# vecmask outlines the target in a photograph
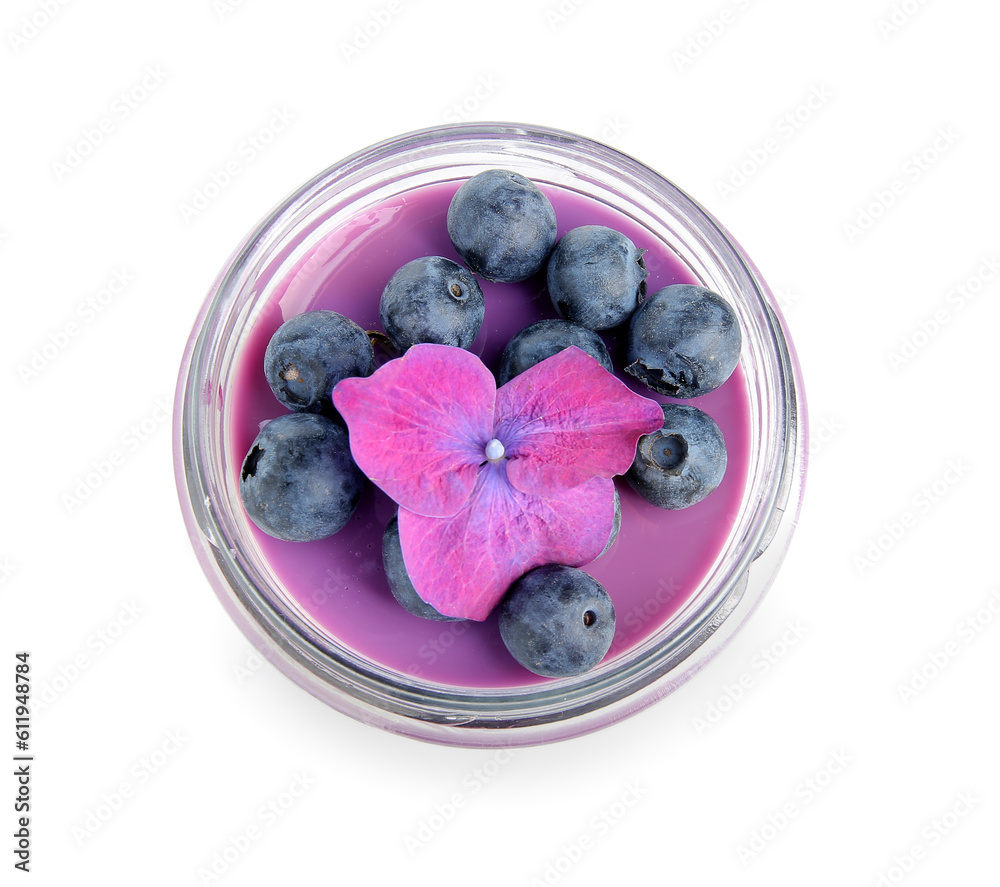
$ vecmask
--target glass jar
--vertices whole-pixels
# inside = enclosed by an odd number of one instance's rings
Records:
[[[470,124],[432,128],[396,137],[356,153],[313,178],[275,208],[245,239],[222,269],[196,321],[181,365],[174,417],[175,472],[185,521],[198,558],[223,606],[260,653],[300,686],[341,712],[390,731],[445,744],[480,747],[528,745],[570,738],[614,723],[666,696],[706,665],[736,633],[763,598],[787,549],[800,505],[806,463],[806,423],[800,369],[775,300],[750,259],[722,226],[695,201],[654,171],[610,147],[573,134],[539,127],[502,124]],[[748,390],[750,431],[749,471],[743,499],[724,548],[700,586],[658,631],[584,675],[517,687],[466,687],[436,682],[385,666],[330,637],[294,606],[248,529],[233,468],[244,456],[230,451],[231,386],[240,351],[280,272],[309,253],[323,233],[414,187],[468,178],[482,170],[501,167],[519,172],[540,185],[572,190],[627,214],[668,246],[698,282],[721,295],[735,308],[744,335],[741,360]]]

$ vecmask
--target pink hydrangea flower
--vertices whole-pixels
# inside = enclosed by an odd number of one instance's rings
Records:
[[[336,385],[332,401],[348,425],[352,455],[363,472],[399,505],[399,533],[404,562],[418,596],[446,616],[484,620],[515,579],[534,567],[549,563],[581,566],[599,556],[609,540],[615,515],[613,475],[625,472],[632,463],[638,438],[662,426],[662,410],[656,402],[636,394],[579,348],[571,347],[536,365],[497,390],[493,375],[473,353],[451,346],[419,344],[366,378],[347,378]]]

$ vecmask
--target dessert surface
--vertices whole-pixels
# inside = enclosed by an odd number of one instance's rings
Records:
[[[282,542],[250,526],[264,556],[286,590],[293,607],[330,638],[385,667],[440,683],[483,688],[527,685],[545,681],[516,663],[502,644],[495,611],[484,622],[444,622],[422,619],[405,611],[391,594],[382,563],[382,534],[396,512],[395,502],[368,483],[353,516],[335,536],[310,542]],[[277,281],[261,280],[259,285],[272,291],[242,347],[230,397],[232,471],[235,477],[262,424],[284,413],[263,373],[265,350],[274,331],[290,317],[319,308],[340,312],[368,331],[380,329],[380,298],[390,278],[407,263],[430,255],[460,260],[447,232],[448,207],[462,181],[417,188],[368,210],[329,233]],[[652,634],[689,599],[720,554],[740,506],[746,481],[749,440],[748,396],[741,366],[716,390],[684,402],[709,413],[724,434],[729,457],[725,477],[712,495],[682,511],[665,511],[646,502],[620,477],[614,480],[621,500],[622,530],[610,550],[584,568],[610,593],[618,619],[608,657],[613,657]],[[491,370],[498,371],[503,350],[513,336],[536,321],[559,317],[547,292],[544,270],[517,283],[480,281],[485,300],[485,317],[471,349]],[[668,247],[619,211],[577,193],[545,185],[543,189],[556,209],[559,236],[582,225],[604,225],[624,233],[643,251],[649,293],[678,283],[697,283]],[[638,394],[669,403],[623,372],[626,345],[623,330],[601,331],[618,376]]]

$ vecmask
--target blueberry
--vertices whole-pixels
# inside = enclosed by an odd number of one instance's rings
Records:
[[[727,462],[727,451],[722,433],[715,421],[705,412],[693,406],[678,404],[662,404],[664,421],[662,429],[639,438],[635,460],[625,476],[632,488],[653,505],[666,509],[681,509],[699,502],[717,488],[725,473]]]
[[[516,660],[533,673],[548,677],[563,677],[581,674],[596,666],[608,652],[615,633],[615,615],[612,601],[604,588],[589,575],[578,569],[561,565],[546,565],[528,572],[514,583],[501,602],[499,614],[499,627],[503,641]]]
[[[285,406],[294,411],[335,415],[330,395],[335,384],[345,378],[370,375],[375,367],[373,347],[367,333],[353,321],[334,311],[316,310],[300,314],[283,323],[273,335],[266,349],[264,364],[266,378],[278,400]]]
[[[498,385],[503,385],[527,369],[570,346],[577,346],[600,362],[609,372],[613,372],[612,362],[605,344],[597,334],[577,324],[564,320],[541,320],[519,331],[509,342],[502,355],[497,376]]]
[[[440,621],[463,621],[456,617],[445,616],[420,598],[413,586],[403,560],[398,527],[398,517],[394,515],[385,530],[382,542],[382,554],[385,573],[391,592],[398,602],[411,614],[424,618]]]
[[[547,284],[552,303],[561,316],[592,330],[610,329],[623,323],[631,316],[645,296],[647,271],[642,256],[646,250],[639,250],[627,236],[605,226],[589,225],[572,229],[558,241],[549,259],[547,269]]]
[[[475,175],[461,186],[452,199],[447,216],[447,230],[457,252],[472,271],[490,281],[521,281],[536,273],[543,267],[557,239],[556,216],[552,204],[533,182],[518,173],[494,168]]]
[[[248,515],[259,528],[270,535],[286,541],[312,541],[330,536],[344,527],[358,504],[365,477],[351,458],[347,431],[328,417],[309,413],[290,413],[268,422],[255,439],[243,463],[240,478],[240,494]]]
[[[722,385],[731,375],[739,360],[742,342],[740,328],[733,310],[725,300],[706,288],[686,284],[665,287],[646,299],[635,312],[628,327],[626,371],[658,393],[679,398],[690,398],[702,395]]]
[[[391,277],[381,296],[380,317],[383,327],[396,348],[402,352],[416,343],[432,343],[470,348],[479,332],[484,318],[484,297],[479,285],[469,271],[449,259],[432,256],[413,260],[402,267]]]

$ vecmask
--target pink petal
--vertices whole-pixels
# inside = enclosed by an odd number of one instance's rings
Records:
[[[483,621],[517,578],[534,567],[550,563],[580,566],[599,556],[610,537],[614,516],[614,481],[597,477],[547,499],[517,491],[506,479],[504,463],[486,466],[466,507],[450,518],[430,518],[399,509],[399,527],[402,551],[410,578],[419,596],[445,615]]]
[[[664,416],[658,403],[635,393],[583,351],[572,346],[522,372],[498,391],[496,436],[506,447],[508,477],[513,485],[524,492],[548,496],[557,490],[570,488],[594,476],[609,477],[626,472],[633,461],[639,436],[661,428]]]
[[[348,425],[352,455],[363,472],[388,495],[407,510],[432,517],[452,516],[466,503],[475,486],[480,464],[484,461],[484,445],[491,439],[496,389],[492,375],[475,355],[458,347],[420,343],[410,348],[402,357],[388,362],[367,378],[348,378],[335,385],[332,401]]]

